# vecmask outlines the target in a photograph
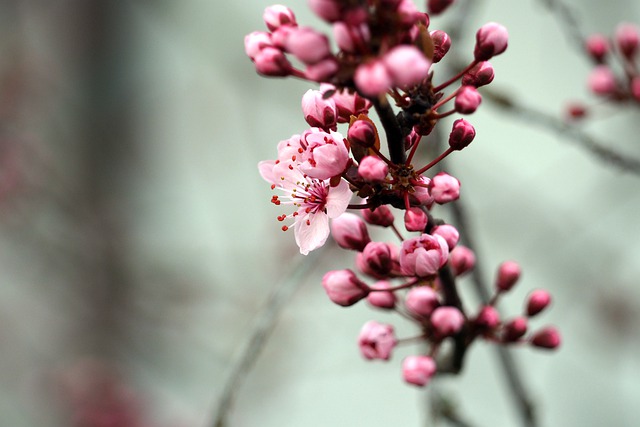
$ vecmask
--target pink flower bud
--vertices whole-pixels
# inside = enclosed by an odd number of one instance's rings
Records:
[[[286,25],[290,25],[294,26],[297,25],[295,16],[292,10],[285,6],[281,5],[273,5],[266,8],[263,14],[263,19],[266,25],[270,31],[274,31],[281,26]]]
[[[364,147],[374,147],[376,140],[376,131],[375,127],[373,123],[367,120],[355,120],[351,125],[348,130],[347,136],[349,140],[352,144],[357,145]]]
[[[400,253],[399,260],[401,268],[404,274],[412,276],[425,277],[432,276],[436,274],[440,268],[446,264],[448,257],[448,246],[445,240],[440,236],[432,236],[428,234],[423,234],[420,236],[403,241]]]
[[[375,359],[389,360],[391,353],[397,342],[394,333],[394,329],[392,325],[385,324],[381,324],[375,321],[369,321],[363,325],[358,340],[358,344],[363,357],[370,360]]]
[[[365,181],[372,182],[380,182],[384,181],[388,173],[388,165],[383,160],[376,156],[365,156],[360,162],[358,169],[358,173]]]
[[[427,77],[431,63],[417,47],[408,45],[401,45],[393,48],[385,54],[382,60],[388,71],[393,81],[394,85],[403,88],[416,85]]]
[[[499,292],[505,292],[510,290],[516,283],[518,281],[521,274],[521,270],[520,265],[513,261],[506,261],[499,266],[496,281],[496,287]]]
[[[383,205],[372,210],[368,209],[363,210],[362,214],[365,221],[373,225],[376,225],[384,227],[388,227],[392,225],[394,221],[394,217],[390,209],[387,206]]]
[[[634,97],[636,101],[640,101],[640,76],[636,76],[631,80],[630,87],[630,91],[632,96]]]
[[[342,306],[350,306],[369,295],[369,288],[365,283],[359,280],[355,274],[350,270],[336,270],[327,272],[323,277],[322,284],[331,301]]]
[[[329,22],[333,22],[339,20],[341,17],[343,8],[340,0],[308,0],[309,6],[313,12],[321,18]]]
[[[449,250],[452,251],[458,242],[460,237],[457,229],[452,225],[446,224],[435,226],[431,232],[432,235],[438,235],[442,237],[447,243]]]
[[[608,95],[613,94],[616,90],[617,85],[615,76],[609,67],[605,65],[599,65],[593,69],[588,78],[588,86],[592,92],[598,95]]]
[[[508,322],[504,327],[503,332],[502,338],[503,342],[513,342],[517,341],[526,334],[528,326],[526,318],[522,317],[516,317]]]
[[[332,97],[335,101],[338,112],[338,123],[349,123],[352,115],[357,117],[360,114],[366,114],[371,107],[371,103],[365,98],[361,96],[356,92],[350,93],[345,89],[334,93]]]
[[[485,331],[491,331],[497,327],[500,323],[500,316],[497,310],[492,306],[484,306],[479,313],[474,321],[474,323],[480,330]]]
[[[474,56],[476,61],[485,61],[497,55],[502,53],[506,50],[508,43],[508,33],[505,27],[495,22],[491,22],[486,24],[479,29],[476,34],[476,45],[474,51]]]
[[[258,73],[262,75],[276,77],[283,77],[291,74],[292,66],[290,62],[287,59],[282,51],[273,47],[263,47],[254,59],[254,64]]]
[[[492,82],[495,76],[494,70],[491,64],[487,61],[482,61],[477,64],[463,76],[462,81],[461,80],[462,85],[469,85],[477,88],[488,84]]]
[[[415,231],[424,232],[426,226],[428,221],[428,218],[426,214],[422,209],[415,207],[405,210],[404,221],[407,231]]]
[[[318,62],[310,65],[306,67],[304,75],[308,80],[321,83],[330,80],[336,74],[339,69],[339,65],[334,57],[328,57]]]
[[[408,356],[403,360],[402,371],[403,377],[406,382],[421,387],[427,385],[431,378],[435,375],[437,367],[436,366],[436,362],[430,356]]]
[[[302,108],[305,119],[310,126],[319,127],[326,131],[332,130],[336,130],[337,124],[337,109],[334,100],[330,98],[324,99],[322,91],[309,89],[303,96],[302,101]]]
[[[407,294],[405,301],[405,305],[408,311],[416,316],[429,317],[440,304],[437,293],[431,288],[427,286],[413,287]]]
[[[369,42],[370,38],[370,31],[368,25],[365,23],[361,24],[356,27],[348,25],[345,22],[339,21],[333,24],[333,32],[336,43],[341,50],[351,53],[355,53]]]
[[[286,50],[292,54],[302,62],[308,65],[316,64],[331,55],[329,44],[327,37],[313,29],[308,27],[299,27],[290,33],[286,40]]]
[[[461,87],[455,99],[454,106],[456,111],[462,114],[470,114],[476,111],[482,101],[482,97],[475,87],[467,85]]]
[[[429,187],[431,180],[426,177],[422,176],[418,178],[418,180],[420,185],[414,185],[414,191],[411,195],[411,197],[416,199],[420,205],[426,206],[429,210],[434,203],[434,199],[430,191]]]
[[[378,60],[375,60],[364,64],[360,64],[356,69],[354,76],[355,84],[362,93],[367,96],[377,96],[387,91],[392,85],[392,79],[387,69],[382,61]]]
[[[559,333],[556,328],[552,327],[547,327],[542,329],[535,333],[531,339],[531,344],[534,346],[546,349],[554,349],[560,346],[561,342],[561,338]]]
[[[463,119],[459,119],[453,122],[452,130],[449,136],[449,143],[450,147],[454,150],[461,150],[467,146],[472,142],[475,137],[476,133],[474,127],[467,121]]]
[[[443,57],[447,54],[451,46],[451,40],[448,34],[441,30],[430,31],[430,36],[432,40],[434,47],[434,51],[432,61],[434,63],[440,62]]]
[[[458,199],[460,192],[460,182],[454,177],[444,172],[440,172],[433,177],[430,183],[430,192],[437,204],[444,204]]]
[[[331,221],[331,234],[340,247],[352,250],[362,251],[367,244],[371,242],[366,225],[362,219],[356,215],[351,213],[344,213]]]
[[[430,318],[433,329],[436,336],[442,338],[457,334],[462,328],[465,322],[465,318],[461,311],[457,308],[452,306],[441,306],[434,310]]]
[[[585,47],[590,56],[596,60],[596,61],[601,62],[609,52],[609,43],[606,37],[600,34],[593,34],[586,39]]]
[[[390,247],[388,244],[381,242],[370,242],[365,247],[362,253],[362,261],[365,267],[365,273],[369,274],[375,277],[383,278],[390,273],[393,267],[393,255]]]
[[[466,273],[474,268],[476,260],[475,256],[472,250],[464,246],[458,245],[451,251],[450,258],[450,262],[453,272],[455,276],[460,276]]]
[[[389,289],[391,286],[388,281],[378,281],[371,287],[371,291],[367,297],[367,302],[371,305],[378,308],[389,309],[394,309],[396,302],[396,297],[394,292],[381,290],[378,289]]]
[[[253,61],[263,48],[268,47],[273,47],[273,43],[271,39],[271,35],[265,32],[256,31],[246,35],[244,39],[245,48],[245,52]]]
[[[430,15],[435,15],[439,14],[443,12],[452,4],[453,4],[454,0],[427,0],[427,10]]]
[[[622,55],[629,59],[633,58],[640,42],[640,33],[638,29],[635,25],[628,23],[621,23],[617,28],[615,34],[615,41]]]
[[[324,180],[340,174],[344,171],[349,161],[349,153],[345,143],[345,139],[340,133],[332,131],[328,133],[318,128],[310,128],[301,135],[301,145],[303,149],[302,157],[302,161],[299,166],[300,171],[308,175],[312,178]]]
[[[535,290],[529,295],[527,303],[527,316],[533,316],[539,313],[545,309],[551,302],[551,295],[547,291],[543,290]]]
[[[414,0],[400,0],[396,10],[399,18],[399,23],[409,29],[422,20],[425,15],[424,13],[419,12],[413,1]]]
[[[287,40],[291,33],[295,32],[297,29],[297,27],[289,25],[285,25],[278,28],[273,32],[271,34],[271,39],[275,47],[277,47],[282,50],[286,50]]]

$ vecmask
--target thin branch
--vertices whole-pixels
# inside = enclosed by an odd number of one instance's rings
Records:
[[[537,425],[534,407],[524,385],[522,378],[512,355],[507,348],[499,345],[495,346],[498,357],[505,378],[512,393],[510,394],[517,406],[523,427],[534,427]],[[465,245],[475,252],[475,246],[467,218],[463,203],[459,200],[449,205],[452,211],[455,223],[464,239]],[[475,291],[482,302],[486,304],[490,298],[487,285],[484,280],[481,263],[477,260],[471,276]]]
[[[580,129],[565,122],[553,115],[516,102],[513,98],[503,93],[490,89],[484,89],[483,98],[507,113],[529,125],[536,126],[564,137],[586,150],[603,163],[613,166],[625,172],[640,175],[640,159],[632,158],[620,153],[615,150],[605,146],[604,144]]]
[[[537,0],[541,3],[552,12],[553,12],[560,25],[559,25],[565,36],[574,46],[579,52],[584,53],[585,37],[580,24],[573,9],[562,0]],[[582,56],[590,58],[587,54]]]
[[[227,417],[233,403],[236,394],[244,380],[249,373],[265,346],[269,337],[275,328],[279,316],[294,293],[300,286],[308,274],[318,263],[320,256],[326,252],[327,245],[307,256],[294,267],[293,271],[284,275],[284,279],[277,284],[261,312],[257,316],[254,323],[248,345],[232,367],[219,399],[212,427],[227,427]]]

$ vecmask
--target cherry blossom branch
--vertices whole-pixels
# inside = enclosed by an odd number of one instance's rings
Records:
[[[301,259],[290,273],[284,275],[284,279],[276,285],[262,310],[257,316],[251,331],[251,336],[246,347],[233,366],[220,395],[215,413],[215,418],[211,426],[216,427],[227,427],[227,415],[233,403],[236,394],[242,383],[251,370],[255,362],[264,348],[270,335],[275,328],[279,316],[294,293],[301,285],[305,276],[317,265],[319,259],[326,251],[326,247],[318,249],[317,255],[310,255]]]
[[[380,98],[372,98],[371,100],[385,131],[391,161],[396,164],[404,164],[406,157],[406,153],[404,147],[404,143],[401,128],[395,115],[385,96]]]
[[[582,130],[565,122],[550,114],[519,103],[514,98],[507,95],[503,92],[498,92],[494,90],[486,89],[483,93],[484,98],[498,108],[527,124],[545,129],[566,138],[562,140],[574,141],[580,147],[588,151],[599,160],[623,171],[640,176],[640,159],[628,157],[610,148]]]

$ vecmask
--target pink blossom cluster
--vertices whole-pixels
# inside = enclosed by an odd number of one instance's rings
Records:
[[[640,104],[640,29],[637,25],[630,23],[621,23],[617,27],[612,38],[598,33],[590,35],[586,40],[584,50],[593,62],[594,66],[587,78],[587,84],[590,91],[599,98],[618,104],[630,102]],[[575,119],[582,118],[588,114],[588,108],[581,103],[574,103],[567,108],[569,117]]]
[[[543,310],[551,300],[542,290],[530,298],[525,315],[502,322],[494,306],[500,294],[511,288],[518,278],[513,264],[502,265],[497,279],[496,294],[490,303],[473,314],[465,310],[456,288],[456,278],[473,269],[476,260],[471,250],[459,244],[460,234],[456,227],[432,216],[437,206],[455,202],[460,196],[461,181],[446,172],[431,173],[431,169],[452,153],[466,148],[476,137],[475,129],[465,118],[455,118],[448,132],[448,147],[427,164],[413,164],[424,135],[429,135],[442,120],[455,114],[472,115],[483,101],[478,88],[491,83],[495,75],[489,59],[507,50],[508,32],[501,24],[489,23],[479,28],[469,65],[438,83],[434,72],[451,47],[451,40],[443,30],[430,30],[430,16],[444,12],[454,1],[426,1],[427,13],[418,11],[412,0],[347,1],[343,0],[308,0],[313,11],[332,26],[337,51],[332,50],[327,36],[309,27],[299,27],[293,12],[283,5],[269,6],[263,14],[268,31],[250,33],[245,39],[245,49],[260,74],[271,76],[292,76],[320,83],[319,88],[307,91],[302,98],[302,114],[309,128],[278,143],[276,159],[259,162],[259,172],[275,193],[271,203],[286,210],[277,216],[285,232],[292,227],[295,240],[303,255],[325,244],[330,234],[340,247],[355,252],[354,268],[328,271],[321,282],[330,300],[345,308],[365,299],[375,308],[396,311],[417,325],[419,336],[404,340],[396,339],[393,326],[372,321],[363,326],[358,342],[364,358],[388,360],[397,344],[418,339],[429,345],[426,353],[409,357],[403,363],[403,379],[412,384],[424,386],[436,372],[460,369],[463,351],[478,337],[502,344],[529,343],[537,347],[556,348],[560,337],[554,328],[546,328],[526,336],[526,320]],[[441,344],[449,338],[456,343],[455,367],[448,367],[440,353]],[[398,243],[371,239],[370,226],[390,229]],[[386,139],[382,137],[369,112],[375,109]],[[400,210],[404,229],[395,225]]]

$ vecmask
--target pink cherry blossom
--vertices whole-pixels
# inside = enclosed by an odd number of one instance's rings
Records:
[[[505,27],[500,24],[494,22],[490,22],[481,27],[476,34],[476,45],[474,51],[475,61],[485,61],[505,51],[508,45],[508,33]]]
[[[288,219],[293,219],[295,240],[302,254],[306,255],[311,251],[323,245],[330,234],[329,219],[335,218],[345,212],[351,198],[352,194],[348,184],[342,179],[336,187],[331,187],[329,181],[312,178],[300,171],[297,163],[293,161],[279,161],[263,161],[259,163],[259,170],[263,179],[272,184],[272,188],[283,193],[282,197],[274,195],[271,201],[277,205],[293,205],[296,210],[290,214],[283,214],[277,218],[281,221]],[[289,227],[285,225],[282,229],[286,231]]]
[[[437,293],[431,288],[427,286],[420,286],[411,289],[407,294],[405,301],[406,308],[414,315],[428,317],[440,304]]]
[[[383,280],[377,282],[372,286],[371,286],[369,295],[367,297],[367,302],[371,305],[378,308],[389,309],[394,309],[397,299],[394,292],[381,290],[382,289],[387,289],[391,288],[390,282]]]
[[[434,51],[432,61],[434,63],[440,62],[443,57],[447,54],[452,44],[450,36],[445,32],[441,30],[435,30],[430,32],[430,36],[434,45]]]
[[[372,182],[380,182],[384,181],[388,173],[389,169],[387,163],[378,157],[374,156],[365,156],[360,162],[358,169],[358,173],[365,181]]]
[[[439,337],[445,337],[457,334],[462,328],[465,322],[465,318],[461,311],[458,308],[450,306],[443,306],[435,309],[430,318],[434,332]]]
[[[400,45],[387,52],[382,59],[394,84],[399,87],[409,87],[417,84],[427,77],[431,63],[417,47],[406,45]]]
[[[337,109],[334,100],[330,98],[325,99],[321,91],[310,89],[303,95],[301,105],[305,119],[309,125],[321,128],[326,131],[331,130],[336,130]]]
[[[286,6],[277,4],[278,5],[274,5],[268,6],[265,10],[263,14],[263,19],[265,23],[269,30],[273,31],[280,27],[284,25],[290,25],[294,26],[297,25],[295,16],[292,10]]]
[[[362,251],[371,240],[369,236],[366,224],[359,216],[351,213],[344,213],[332,221],[331,228],[331,234],[333,238],[338,244],[342,248],[353,250]]]

